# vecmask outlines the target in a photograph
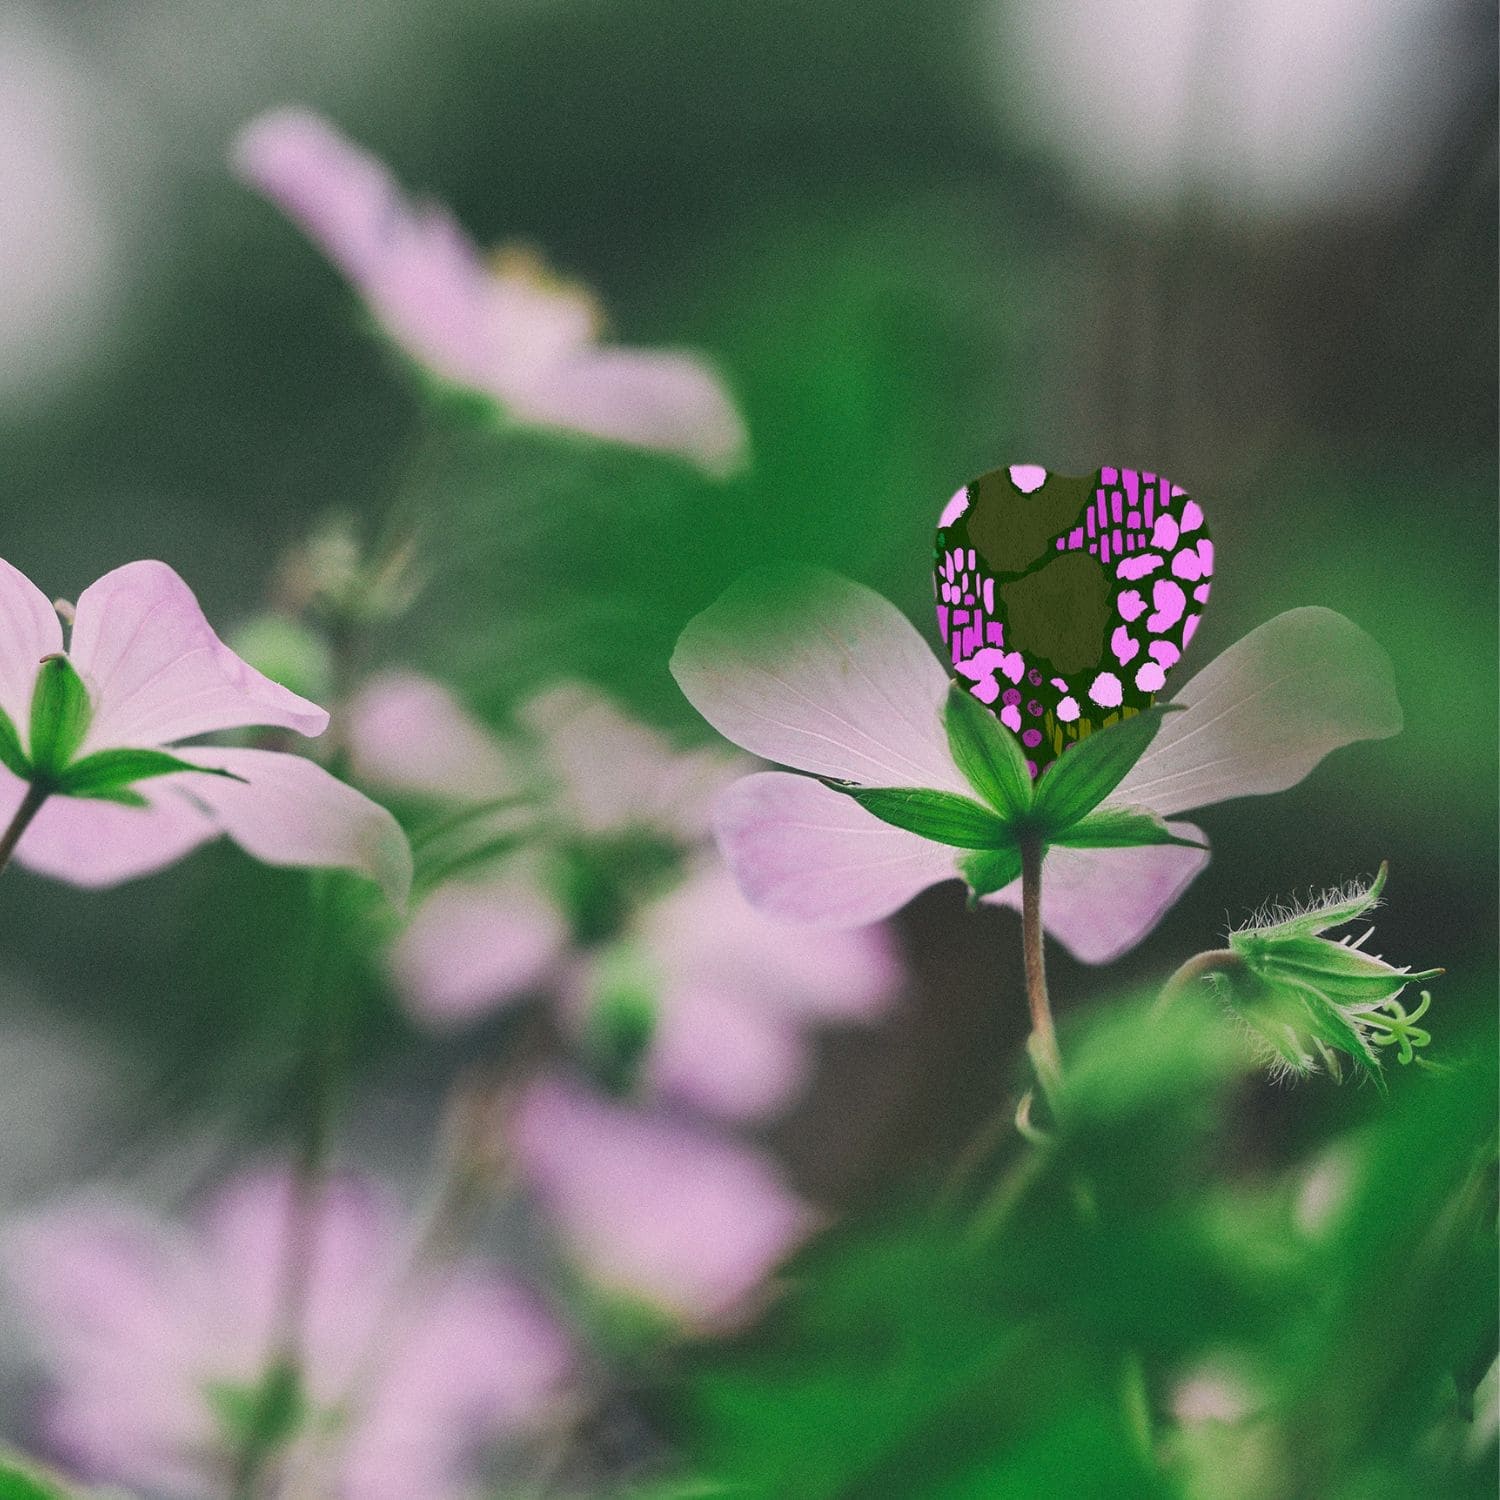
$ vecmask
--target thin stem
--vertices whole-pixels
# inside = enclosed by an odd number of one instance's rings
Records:
[[[49,789],[38,782],[31,782],[16,812],[0,837],[0,870],[6,868],[22,836],[50,794]]]
[[[1039,840],[1027,839],[1021,844],[1022,866],[1022,929],[1028,1001],[1033,1032],[1029,1047],[1045,1092],[1051,1094],[1061,1075],[1061,1063],[1046,982],[1043,929],[1041,914],[1041,891],[1043,850]]]
[[[1167,981],[1154,1010],[1159,1014],[1185,995],[1196,984],[1214,974],[1236,973],[1244,968],[1244,961],[1238,953],[1228,948],[1207,951],[1194,956],[1182,964]]]

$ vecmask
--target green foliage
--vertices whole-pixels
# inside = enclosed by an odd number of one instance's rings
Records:
[[[1169,707],[1159,705],[1124,719],[1075,743],[1042,774],[1035,789],[1035,814],[1045,828],[1058,829],[1073,826],[1106,799],[1150,746]]]
[[[1352,1169],[1335,1217],[1310,1218],[1302,1167],[1224,1170],[1245,1097],[1243,1051],[1217,1015],[1119,1002],[1098,1010],[1064,1036],[1068,1064],[1045,1146],[1013,1145],[982,1188],[945,1213],[898,1207],[847,1225],[792,1266],[782,1301],[735,1345],[699,1348],[689,1360],[687,1392],[663,1416],[695,1470],[737,1496],[859,1500],[896,1495],[1032,1500],[1037,1496],[1157,1496],[1196,1500],[1479,1496],[1494,1479],[1494,1445],[1472,1421],[1473,1399],[1495,1351],[1494,1077],[1487,1035],[1473,1039],[1473,1057],[1444,1075],[1427,1074],[1339,1144]],[[1238,1405],[1208,1421],[1176,1409],[1183,1384],[1207,1369],[1240,1372]]]
[[[31,769],[30,762],[21,743],[19,733],[14,722],[4,709],[0,707],[0,764],[17,776],[25,779],[29,778]]]
[[[956,765],[972,787],[1006,822],[1014,824],[1022,820],[1033,804],[1033,786],[1028,764],[1017,740],[962,684],[954,683],[950,689],[944,715],[948,743]]]
[[[121,795],[138,782],[182,771],[213,775],[239,781],[244,779],[227,770],[202,766],[181,759],[165,751],[150,749],[116,749],[99,751],[68,764],[56,776],[57,794],[83,798],[121,800]]]
[[[75,1500],[76,1492],[68,1488],[59,1480],[52,1477],[19,1456],[0,1449],[0,1500]]]
[[[830,781],[832,787],[845,794],[882,821],[951,847],[978,850],[996,850],[1009,847],[1014,841],[1011,824],[975,801],[953,793],[921,788],[867,788]]]

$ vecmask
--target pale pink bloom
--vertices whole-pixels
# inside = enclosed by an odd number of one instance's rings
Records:
[[[160,869],[223,833],[266,864],[349,868],[378,881],[396,904],[404,903],[411,873],[410,851],[400,827],[388,812],[305,757],[270,750],[177,743],[217,731],[264,725],[315,737],[329,722],[325,711],[253,670],[216,637],[187,584],[163,562],[138,561],[113,570],[82,591],[66,651],[89,694],[93,715],[77,756],[113,749],[163,749],[194,766],[231,772],[233,777],[183,770],[134,784],[146,807],[55,794],[46,801],[17,846],[16,860],[34,871],[87,887],[109,886]],[[52,603],[21,572],[0,560],[0,705],[28,745],[31,698],[42,658],[65,651],[62,626]],[[0,828],[11,820],[25,795],[25,782],[0,767]]]
[[[611,839],[635,834],[665,840],[687,861],[686,873],[663,892],[646,891],[615,943],[577,952],[545,850],[516,855],[485,876],[448,880],[421,904],[392,949],[392,972],[411,1010],[432,1022],[462,1022],[546,985],[559,989],[568,1020],[584,1030],[623,945],[657,1002],[656,1026],[643,1082],[664,1094],[736,1120],[762,1117],[788,1105],[808,1079],[810,1028],[819,1023],[871,1020],[886,1010],[902,973],[890,933],[881,927],[818,935],[790,933],[749,907],[717,861],[704,859],[712,800],[735,773],[735,764],[717,751],[682,752],[656,731],[627,717],[594,690],[572,682],[549,689],[520,710],[537,766],[529,770],[525,745],[502,744],[439,684],[411,673],[391,673],[372,681],[351,705],[347,735],[357,772],[376,784],[461,805],[481,805],[531,790],[565,839]]]
[[[521,266],[487,265],[445,208],[409,201],[384,165],[348,141],[323,119],[303,109],[278,109],[247,125],[233,149],[236,171],[302,227],[353,284],[387,333],[417,361],[448,382],[491,396],[518,421],[683,455],[715,474],[727,474],[742,465],[747,447],[743,423],[718,378],[700,359],[687,353],[600,346],[595,305],[585,294],[552,283]]]
[[[783,612],[769,606],[765,577],[744,580],[686,626],[671,667],[687,698],[724,736],[755,754],[812,775],[765,772],[745,777],[722,793],[713,815],[720,848],[752,905],[785,921],[837,928],[884,918],[929,885],[957,877],[960,852],[883,822],[815,776],[875,787],[921,787],[974,796],[949,754],[943,718],[950,676],[913,626],[879,594],[831,574],[806,573]],[[1172,699],[1186,711],[1168,715],[1151,747],[1106,802],[1166,816],[1246,795],[1279,791],[1301,781],[1328,752],[1351,741],[1394,735],[1402,725],[1388,659],[1364,631],[1326,608],[1302,608],[1277,616],[1212,661]],[[1209,858],[1203,849],[1161,846],[1118,849],[1051,849],[1044,862],[1042,913],[1045,925],[1076,957],[1105,963],[1143,939]],[[1018,907],[1019,881],[984,899]],[[1179,836],[1203,838],[1192,824],[1172,823]]]
[[[44,1412],[47,1440],[84,1475],[187,1498],[223,1492],[237,1445],[226,1408],[244,1409],[275,1352],[294,1201],[290,1175],[270,1170],[234,1180],[190,1227],[163,1223],[120,1201],[93,1197],[12,1225],[5,1246],[9,1278],[50,1381]],[[489,1265],[469,1261],[419,1277],[410,1274],[408,1238],[395,1205],[372,1184],[345,1179],[325,1184],[311,1214],[300,1359],[307,1424],[286,1459],[292,1466],[325,1464],[340,1500],[438,1500],[471,1494],[475,1462],[489,1445],[525,1429],[545,1414],[567,1375],[571,1355],[560,1331],[527,1294]]]
[[[817,1214],[791,1190],[769,1158],[747,1146],[657,1112],[614,1103],[565,1082],[545,1078],[533,1084],[521,1101],[512,1139],[520,1168],[553,1218],[568,1255],[599,1289],[693,1325],[718,1326],[749,1313],[772,1270],[817,1226]]]

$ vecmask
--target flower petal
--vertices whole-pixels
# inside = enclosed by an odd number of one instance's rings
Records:
[[[347,709],[346,735],[355,773],[361,781],[444,800],[483,802],[517,791],[522,781],[501,751],[495,736],[465,710],[444,684],[416,673],[390,672],[370,679]]]
[[[641,827],[668,832],[690,842],[707,836],[712,798],[739,769],[720,749],[678,750],[661,733],[621,712],[599,689],[581,682],[563,682],[537,695],[520,708],[517,719],[539,739],[547,768],[560,786],[570,817],[585,834],[605,834]]]
[[[670,988],[695,986],[718,993],[751,1008],[801,1021],[870,1020],[886,1012],[901,982],[903,970],[891,929],[882,925],[827,931],[790,927],[751,906],[720,859],[705,859],[673,890],[644,910],[635,928],[640,943]]]
[[[396,983],[414,1013],[431,1022],[444,1023],[472,1018],[516,998],[538,984],[557,961],[567,941],[566,923],[532,883],[514,876],[479,884],[449,882],[424,901],[392,949],[390,962]]]
[[[271,865],[347,868],[375,880],[397,908],[404,907],[412,878],[412,855],[405,835],[391,813],[305,757],[276,751],[237,748],[195,747],[178,749],[178,756],[200,766],[225,769],[243,780],[217,776],[175,776],[162,779],[187,783],[191,796],[209,810],[222,829],[249,854]]]
[[[957,877],[956,851],[876,819],[848,797],[809,778],[770,771],[742,778],[723,793],[715,805],[714,828],[721,852],[747,900],[763,914],[785,921],[832,927],[861,926],[892,914],[928,886]]]
[[[793,1194],[770,1159],[729,1139],[683,1125],[670,1117],[617,1105],[561,1082],[544,1079],[530,1088],[520,1104],[514,1143],[520,1165],[554,1216],[575,1258],[600,1285],[696,1323],[719,1322],[740,1310],[773,1268],[814,1226],[813,1212]]]
[[[6,561],[0,559],[0,708],[9,716],[25,744],[28,738],[31,699],[41,658],[63,650],[62,626],[51,602],[26,576]]]
[[[1044,928],[1081,962],[1107,964],[1142,941],[1208,862],[1207,849],[1165,845],[1127,848],[1089,849],[1051,848],[1044,859],[1042,882],[1042,915]],[[1021,909],[1019,880],[983,900]],[[1190,823],[1168,824],[1179,837],[1202,840],[1205,835]]]
[[[138,789],[148,805],[139,809],[101,800],[52,797],[44,804],[16,849],[16,862],[33,872],[86,888],[104,888],[155,872],[170,865],[220,834],[218,823],[184,792],[187,778],[175,775],[142,783]],[[8,822],[25,792],[22,782],[0,769],[0,818]]]
[[[872,591],[826,571],[797,567],[759,570],[742,579],[685,627],[670,664],[679,686],[701,714],[727,738],[765,759],[813,773],[880,787],[927,787],[971,795],[949,752],[941,713],[950,681],[945,669],[912,624],[892,605]]]
[[[1167,815],[1243,796],[1281,791],[1299,782],[1331,751],[1357,740],[1393,736],[1403,727],[1390,661],[1382,649],[1367,633],[1342,616],[1325,608],[1311,607],[1288,611],[1261,625],[1206,666],[1173,698],[1185,711],[1168,715],[1151,746],[1108,800]]]
[[[255,671],[217,638],[188,586],[170,567],[158,561],[139,561],[114,569],[84,590],[77,603],[69,654],[93,698],[94,716],[80,754],[106,748],[151,747],[218,730],[250,726],[280,726],[307,735],[321,734],[329,719],[325,711]]]
[[[522,421],[580,432],[604,439],[684,456],[716,477],[727,477],[745,465],[748,445],[744,423],[717,375],[697,356],[678,352],[590,347],[550,368],[539,368],[531,380],[518,384],[509,404],[514,415]]]

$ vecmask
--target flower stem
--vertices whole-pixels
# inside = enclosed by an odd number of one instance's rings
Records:
[[[1061,1063],[1046,982],[1041,900],[1043,850],[1039,840],[1027,839],[1021,844],[1022,866],[1022,931],[1028,1001],[1033,1032],[1028,1046],[1045,1093],[1050,1095],[1061,1076]]]
[[[1162,990],[1155,1009],[1159,1014],[1187,994],[1194,985],[1212,975],[1239,972],[1244,966],[1243,960],[1238,953],[1228,948],[1200,953],[1184,962],[1168,980]]]
[[[49,795],[49,790],[37,781],[28,785],[25,795],[16,812],[0,837],[0,871],[8,864],[19,841]]]

